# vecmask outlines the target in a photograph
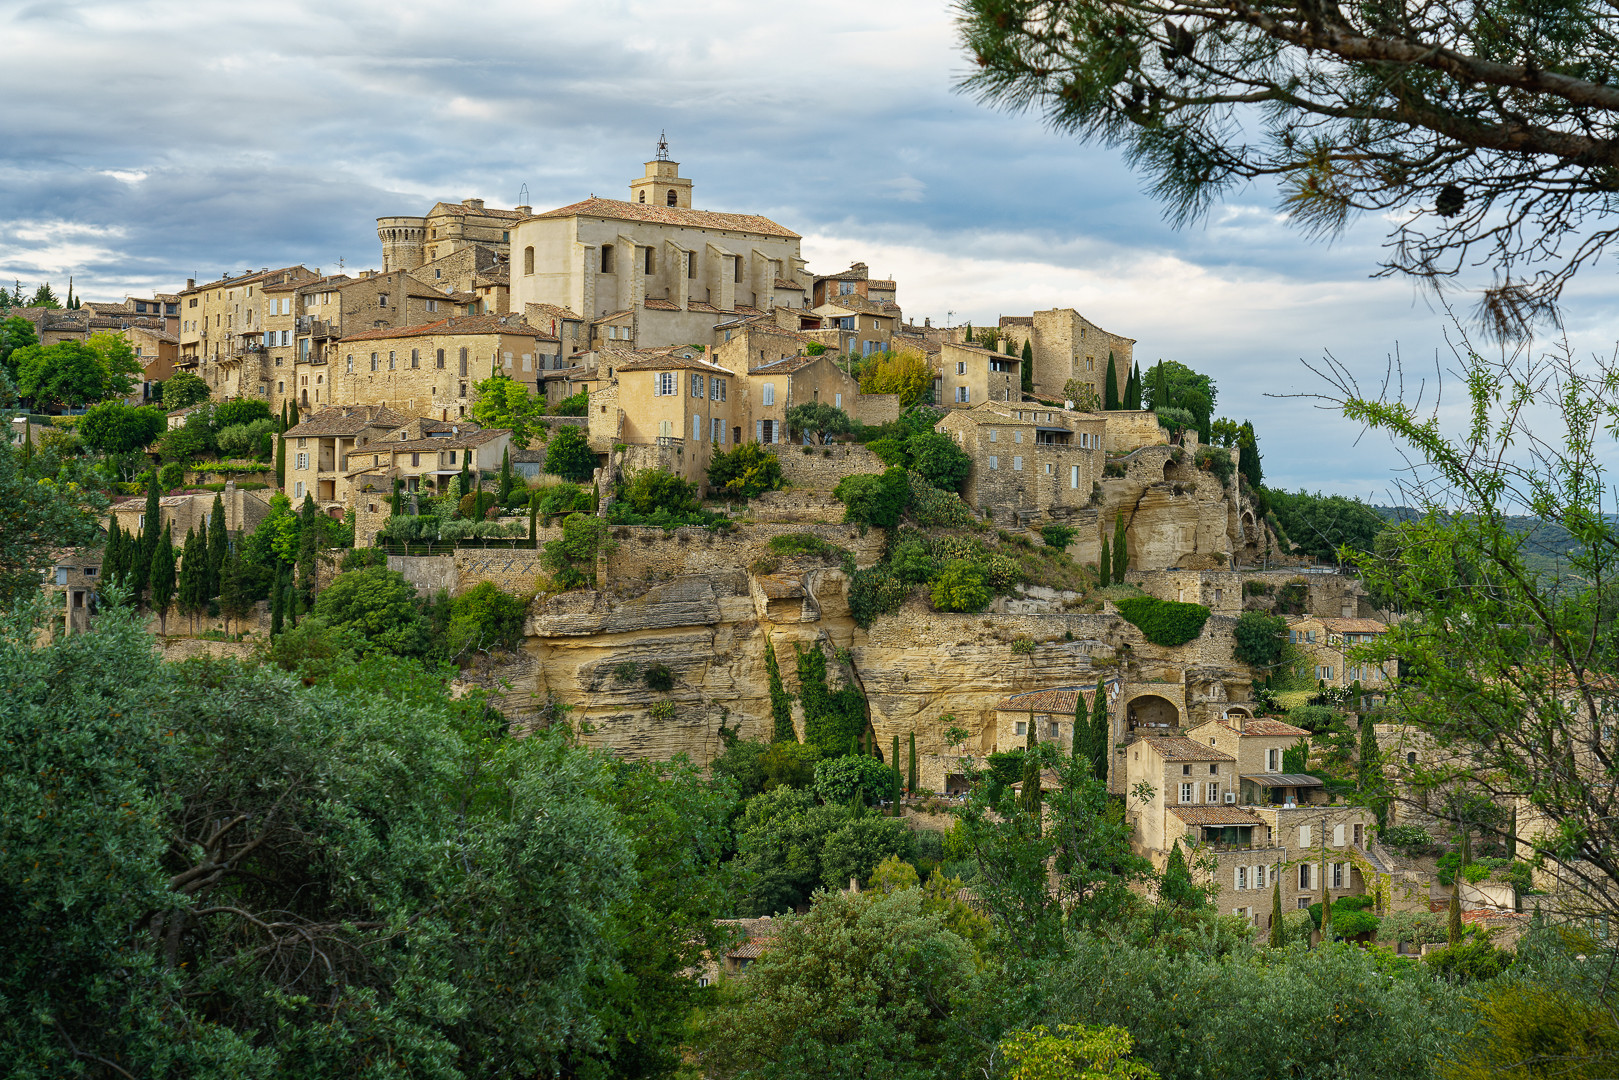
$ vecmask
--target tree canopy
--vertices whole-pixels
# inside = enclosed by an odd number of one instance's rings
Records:
[[[1599,5],[1368,4],[1326,7],[1297,0],[1257,7],[1235,0],[964,0],[959,27],[964,48],[976,66],[961,87],[988,104],[1039,111],[1055,129],[1124,150],[1176,226],[1199,220],[1226,195],[1257,179],[1275,182],[1281,209],[1307,236],[1334,237],[1362,213],[1393,222],[1382,267],[1441,286],[1481,263],[1495,272],[1481,309],[1494,332],[1516,335],[1549,309],[1569,280],[1611,244],[1619,152],[1610,137],[1619,105],[1619,59],[1611,11]]]
[[[490,378],[477,382],[474,387],[476,399],[472,408],[473,418],[483,426],[510,429],[512,443],[525,449],[540,427],[534,421],[545,414],[545,398],[531,394],[526,384],[515,380],[499,371]]]

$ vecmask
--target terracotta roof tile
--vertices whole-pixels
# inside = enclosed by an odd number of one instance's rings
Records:
[[[803,285],[796,282],[778,277],[774,279],[774,289],[778,290],[797,291],[805,291]]]
[[[377,427],[392,430],[407,424],[410,419],[383,406],[346,406],[326,409],[292,427],[285,433],[286,437],[353,435],[370,428]]]
[[[651,310],[674,311],[680,310],[678,304],[672,301],[662,298],[647,298],[644,302],[644,307]]]
[[[1095,687],[1067,687],[1028,692],[1005,697],[994,707],[998,711],[1033,712],[1066,715],[1075,713],[1078,699],[1083,696],[1088,708],[1094,701]]]
[[[1273,719],[1256,718],[1244,721],[1241,734],[1245,736],[1274,736],[1303,737],[1310,734],[1307,730]],[[1235,723],[1228,720],[1219,720],[1220,724],[1233,732],[1237,731]]]
[[[221,287],[233,287],[256,283],[282,274],[302,272],[312,278],[313,274],[300,264],[293,266],[247,274],[237,277],[226,277],[182,291],[179,295],[186,295]]]
[[[655,205],[593,197],[580,202],[539,214],[534,218],[543,219],[589,216],[739,232],[798,239],[799,235],[764,217],[756,215],[727,213]]]
[[[1147,736],[1142,739],[1167,761],[1236,761],[1233,756],[1210,746],[1204,745],[1183,736]]]
[[[819,356],[797,355],[787,357],[749,368],[749,374],[791,374],[800,370],[819,360]]]
[[[633,315],[633,309],[623,309],[606,313],[591,321],[591,325],[600,325],[627,316]]]
[[[1373,619],[1349,618],[1325,618],[1320,621],[1328,631],[1334,633],[1380,633],[1387,632],[1388,626],[1380,621]]]
[[[1192,825],[1266,825],[1265,821],[1251,811],[1235,806],[1212,806],[1170,807],[1170,812],[1186,823]]]
[[[369,453],[377,454],[389,452],[472,448],[484,445],[510,433],[508,429],[489,428],[462,432],[458,435],[442,436],[427,436],[416,439],[393,441],[379,440],[355,451],[360,454]]]
[[[554,318],[558,320],[583,321],[583,317],[566,307],[543,303],[527,303],[525,307],[529,315],[542,314],[548,318]]]
[[[341,342],[440,335],[508,334],[552,341],[559,340],[554,336],[527,323],[520,315],[482,315],[454,317],[412,327],[375,329],[343,337]]]
[[[697,357],[687,357],[672,353],[647,352],[643,351],[632,358],[614,364],[615,371],[662,370],[678,369],[699,371],[734,377],[734,372]]]

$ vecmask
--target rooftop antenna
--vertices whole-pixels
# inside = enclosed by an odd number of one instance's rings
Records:
[[[529,196],[529,191],[525,182],[521,185],[518,197],[518,201],[516,205],[521,206],[526,206],[530,205]]]
[[[657,145],[656,160],[661,161],[669,161],[668,145],[665,131],[660,131],[660,137]]]

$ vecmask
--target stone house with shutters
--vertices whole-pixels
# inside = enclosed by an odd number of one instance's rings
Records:
[[[1032,722],[1036,741],[1053,743],[1064,752],[1072,752],[1076,710],[1082,710],[1081,719],[1088,724],[1095,699],[1096,685],[1061,687],[1010,695],[996,704],[993,727],[982,734],[980,744],[984,754],[1025,746]],[[1116,717],[1120,695],[1120,681],[1111,677],[1104,684],[1111,719]],[[1117,735],[1117,723],[1114,719],[1111,725]]]
[[[1034,396],[1051,400],[1063,400],[1066,396],[1064,388],[1068,380],[1077,379],[1091,384],[1099,399],[1105,401],[1104,385],[1109,354],[1114,357],[1120,395],[1132,365],[1135,340],[1106,331],[1073,309],[1034,311],[1031,316],[1001,317],[999,329],[1010,340],[1009,352],[1020,354],[1024,342],[1030,342],[1033,364]]]
[[[843,298],[855,296],[876,304],[894,303],[896,299],[896,282],[888,279],[874,279],[870,277],[868,263],[856,262],[847,270],[838,274],[814,277],[812,287],[811,306],[817,308],[828,303],[834,303]]]
[[[1021,360],[1017,355],[1006,353],[1004,341],[997,343],[997,351],[977,345],[945,341],[941,343],[935,367],[935,402],[950,409],[970,409],[987,402],[1020,403],[1023,399],[1021,387]]]
[[[503,457],[511,450],[510,431],[498,428],[483,428],[471,423],[419,418],[348,455],[348,475],[355,488],[391,493],[395,478],[404,480],[404,491],[446,494],[465,466],[474,476],[498,470]]]
[[[703,487],[713,454],[728,451],[745,439],[749,413],[746,389],[733,370],[716,365],[688,346],[634,352],[610,365],[611,376],[606,386],[590,394],[588,410],[591,443],[596,449],[624,448],[619,464],[627,474],[645,468],[661,468]]]
[[[379,404],[324,408],[290,428],[281,436],[285,444],[286,492],[300,505],[305,495],[311,495],[327,514],[337,509],[339,517],[353,501],[353,476],[359,464],[371,460],[368,453],[351,464],[351,456],[382,440],[408,423],[410,418]]]
[[[858,295],[851,294],[830,299],[814,308],[813,313],[821,319],[821,329],[839,332],[838,351],[865,356],[891,350],[894,330],[900,325],[902,313],[898,305],[892,302],[874,302]]]
[[[300,371],[296,399],[301,408],[324,406],[382,405],[406,417],[425,416],[449,422],[469,416],[477,382],[500,373],[524,385],[531,394],[542,393],[541,372],[560,366],[560,341],[514,315],[476,315],[445,319],[404,328],[366,331],[341,338],[329,362]]]
[[[582,316],[565,307],[544,303],[529,303],[524,306],[524,318],[531,325],[559,339],[561,347],[560,352],[563,357],[571,357],[578,353],[589,351],[590,345],[587,322]]]
[[[268,318],[272,310],[280,311],[279,302],[272,307],[270,300],[285,294],[269,289],[294,289],[300,284],[322,278],[319,271],[300,265],[223,277],[199,286],[192,278],[178,295],[180,318],[177,367],[203,378],[209,384],[215,401],[238,396],[254,396],[266,372]]]
[[[1180,845],[1196,880],[1215,885],[1216,909],[1249,919],[1257,934],[1269,931],[1274,887],[1280,884],[1283,911],[1300,909],[1320,900],[1323,887],[1336,899],[1365,892],[1360,865],[1380,869],[1376,855],[1367,849],[1366,812],[1354,807],[1316,803],[1295,806],[1245,805],[1242,798],[1243,760],[1263,760],[1271,742],[1293,738],[1289,735],[1232,733],[1229,729],[1210,736],[1208,729],[1226,724],[1203,725],[1184,736],[1149,736],[1136,739],[1126,747],[1126,816],[1134,828],[1132,845],[1161,870],[1175,845]],[[1241,758],[1209,740],[1237,748]],[[1249,746],[1240,745],[1247,737],[1257,740]]]
[[[1370,644],[1387,631],[1387,625],[1376,619],[1323,617],[1305,615],[1288,618],[1288,641],[1308,657],[1303,675],[1334,690],[1348,688],[1358,681],[1367,693],[1382,693],[1397,677],[1397,661],[1391,660],[1377,666],[1355,659],[1352,652],[1356,647]]]
[[[952,437],[970,458],[971,464],[962,497],[971,506],[988,511],[995,521],[1022,523],[1040,518],[1067,519],[1092,505],[1095,486],[1101,479],[1104,460],[1104,417],[1021,402],[1010,405],[997,401],[949,411],[939,422],[936,429]]]

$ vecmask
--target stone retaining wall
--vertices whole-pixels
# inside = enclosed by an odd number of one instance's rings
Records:
[[[835,443],[829,446],[804,446],[783,443],[772,448],[780,460],[784,477],[792,487],[831,492],[845,476],[856,474],[871,474],[884,472],[888,467],[864,446],[857,443]]]

